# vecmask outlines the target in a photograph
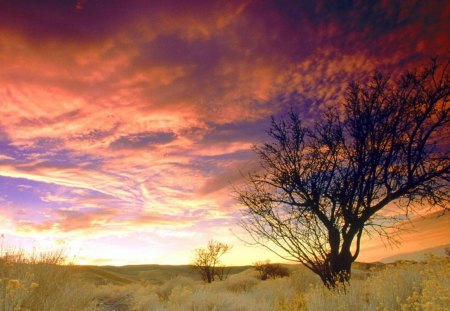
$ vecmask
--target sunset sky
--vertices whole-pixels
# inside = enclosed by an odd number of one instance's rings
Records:
[[[229,185],[239,184],[242,174],[257,167],[251,146],[265,140],[270,116],[281,116],[293,102],[307,123],[313,121],[326,105],[341,106],[347,81],[359,79],[376,69],[395,73],[426,64],[433,55],[449,56],[450,47],[450,1],[255,1],[23,0],[0,0],[0,230],[2,246],[41,250],[64,249],[76,262],[84,264],[189,263],[194,248],[204,245],[212,238],[234,245],[226,261],[230,264],[247,264],[268,258],[280,261],[263,249],[245,247],[241,241],[245,236],[236,223],[240,213]],[[450,243],[450,219],[448,215],[418,220],[415,229],[403,235],[404,245],[397,249],[386,248],[378,239],[366,240],[359,260],[372,261],[398,253]]]

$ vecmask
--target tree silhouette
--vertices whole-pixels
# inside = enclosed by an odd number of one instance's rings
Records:
[[[217,241],[210,240],[205,248],[199,248],[195,250],[195,255],[194,259],[192,263],[193,267],[198,271],[202,278],[205,282],[210,283],[214,281],[216,277],[220,280],[225,279],[227,270],[226,272],[225,266],[222,265],[220,258],[232,248],[228,245]]]
[[[375,73],[367,83],[350,83],[342,110],[327,110],[318,122],[309,127],[303,126],[299,112],[292,111],[283,119],[278,121],[274,119],[268,132],[271,140],[255,149],[262,169],[258,172],[249,174],[246,185],[236,189],[243,214],[240,223],[256,243],[264,246],[286,259],[298,261],[320,276],[324,284],[330,288],[350,279],[351,266],[360,253],[363,232],[376,232],[390,237],[386,228],[392,226],[398,219],[384,211],[395,203],[397,215],[408,216],[410,211],[420,206],[440,206],[448,210],[449,196],[449,125],[450,121],[449,106],[450,87],[448,65],[439,65],[434,61],[420,72],[407,72],[395,81],[380,73]]]

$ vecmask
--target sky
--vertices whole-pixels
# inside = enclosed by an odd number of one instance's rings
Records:
[[[244,1],[30,0],[14,1],[0,0],[0,220],[1,246],[40,250],[64,249],[74,262],[82,264],[134,264],[141,263],[189,264],[194,249],[205,245],[210,238],[234,245],[225,261],[231,264],[247,264],[264,259],[281,260],[265,250],[244,245],[245,235],[237,225],[240,213],[230,185],[241,183],[242,174],[258,166],[251,146],[265,141],[271,115],[279,118],[293,104],[307,124],[315,120],[327,104],[340,108],[348,81],[369,76],[375,69],[395,73],[427,64],[432,56],[448,56],[450,49],[450,3],[446,1]],[[366,239],[359,260],[372,261],[398,253],[450,243],[450,217],[418,218],[416,227],[403,236],[404,242],[400,248],[387,248],[376,238]]]

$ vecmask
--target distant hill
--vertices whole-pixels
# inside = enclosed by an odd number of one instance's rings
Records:
[[[401,260],[405,260],[422,261],[426,260],[426,254],[430,254],[441,257],[447,256],[445,254],[445,249],[450,247],[450,244],[445,244],[447,245],[442,245],[437,247],[425,249],[420,251],[415,252],[403,253],[392,256],[386,257],[380,260],[380,262],[387,263],[395,262],[396,261]]]
[[[147,282],[155,284],[161,284],[170,279],[180,276],[191,278],[195,281],[199,279],[198,273],[192,269],[192,267],[188,265],[160,265],[153,264],[149,265],[138,265],[116,266],[78,266],[74,267],[77,271],[79,277],[86,281],[96,284],[115,284],[120,285],[129,284],[135,282]],[[235,266],[233,267],[229,267],[229,275],[232,275],[240,273],[250,268],[250,266]]]
[[[178,277],[190,278],[194,282],[200,282],[199,274],[188,265],[164,265],[150,264],[148,265],[107,266],[73,266],[77,274],[83,281],[98,285],[112,284],[119,285],[125,285],[133,283],[139,283],[143,282],[156,285],[160,285],[171,279]],[[356,262],[353,264],[352,275],[358,279],[365,279],[370,273],[370,269],[374,267],[382,267],[385,265],[379,262],[373,263],[368,263]],[[246,266],[231,266],[228,274],[230,278],[241,277],[248,278],[258,276],[252,266]],[[308,279],[313,279],[317,277],[300,264],[282,264],[292,272],[297,271],[302,271],[301,276],[312,275]]]
[[[120,285],[124,285],[136,282],[139,280],[131,278],[126,275],[109,271],[103,267],[91,266],[77,266],[73,268],[76,269],[77,275],[84,281],[98,285],[113,284]]]

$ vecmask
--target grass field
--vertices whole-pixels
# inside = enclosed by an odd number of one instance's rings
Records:
[[[300,265],[288,265],[290,276],[285,278],[262,281],[257,278],[257,273],[251,266],[231,267],[227,280],[206,284],[200,281],[196,273],[188,266],[150,265],[139,265],[118,267],[112,266],[84,266],[62,265],[63,257],[58,253],[27,257],[19,252],[6,254],[0,257],[0,311],[32,310],[59,311],[63,310],[108,311],[141,310],[146,311],[238,311],[353,310],[445,311],[450,309],[450,258],[429,257],[426,262],[399,262],[387,265],[359,263],[354,264],[351,284],[333,291],[326,290],[315,275]]]

